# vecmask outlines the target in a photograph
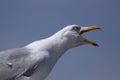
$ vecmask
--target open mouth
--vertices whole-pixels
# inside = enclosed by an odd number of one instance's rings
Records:
[[[96,42],[86,38],[83,36],[81,35],[84,33],[89,31],[101,29],[99,26],[88,26],[90,27],[86,27],[81,30],[79,34],[81,38],[83,38],[85,41],[86,42],[90,44],[95,46],[99,46],[97,42],[96,44]]]

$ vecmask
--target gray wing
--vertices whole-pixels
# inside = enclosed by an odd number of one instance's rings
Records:
[[[1,52],[0,53],[0,80],[16,80],[16,78],[18,78],[22,76],[26,76],[27,77],[31,76],[36,69],[38,65],[37,63],[40,61],[33,62],[29,61],[31,59],[28,59],[28,57],[30,54],[29,50],[24,48],[17,48],[15,49],[9,50]]]

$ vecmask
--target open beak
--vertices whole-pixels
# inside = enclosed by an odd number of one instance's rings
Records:
[[[81,38],[82,37],[85,41],[86,42],[94,46],[99,46],[98,43],[95,42],[86,38],[83,36],[82,35],[83,33],[94,30],[101,29],[99,26],[88,26],[90,27],[85,27],[81,30],[79,34]]]

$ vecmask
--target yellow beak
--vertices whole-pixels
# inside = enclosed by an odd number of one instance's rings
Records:
[[[99,46],[98,43],[95,42],[86,38],[82,36],[83,33],[94,30],[101,29],[99,26],[88,26],[90,27],[86,27],[82,29],[80,33],[79,32],[80,37],[82,37],[85,41],[86,42],[90,44],[95,46]]]

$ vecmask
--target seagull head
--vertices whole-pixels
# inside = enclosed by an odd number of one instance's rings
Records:
[[[68,25],[70,26],[65,26],[67,27],[63,28],[61,32],[62,32],[62,36],[63,40],[67,43],[64,45],[70,45],[68,46],[74,47],[85,44],[90,44],[94,46],[99,46],[97,42],[96,44],[96,42],[86,38],[86,37],[83,36],[84,33],[94,30],[100,29],[100,27],[98,26],[93,26],[85,27],[77,25]]]
[[[89,39],[83,36],[84,33],[94,30],[97,30],[101,28],[98,26],[91,26],[85,27],[78,25],[69,25],[65,27],[64,28],[57,32],[53,35],[48,38],[47,38],[40,40],[34,42],[26,46],[26,47],[34,49],[36,51],[42,50],[46,50],[60,54],[59,55],[59,56],[69,49],[75,47],[86,44],[90,44],[94,46],[99,46],[97,42],[96,44],[96,42]]]

